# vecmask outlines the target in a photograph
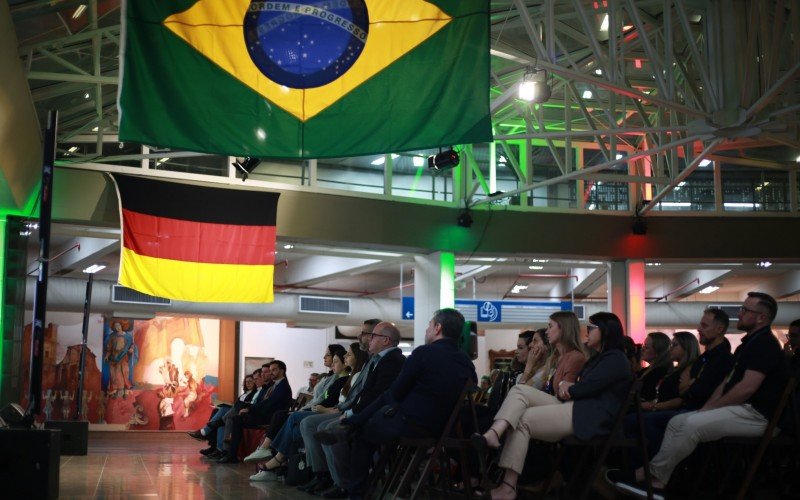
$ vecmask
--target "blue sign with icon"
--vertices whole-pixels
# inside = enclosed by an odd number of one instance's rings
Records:
[[[455,306],[464,316],[466,320],[489,323],[507,322],[512,323],[525,323],[537,321],[545,321],[554,311],[571,311],[573,306],[572,301],[542,302],[514,301],[471,300],[463,299],[455,299]],[[414,320],[414,296],[402,297],[401,315],[403,320]]]

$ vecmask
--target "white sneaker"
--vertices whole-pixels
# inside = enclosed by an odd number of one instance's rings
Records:
[[[270,481],[277,480],[278,476],[274,472],[264,470],[266,471],[260,471],[255,474],[250,476],[250,481]]]
[[[257,448],[255,451],[243,459],[244,462],[254,462],[261,461],[272,458],[272,453],[270,449]]]

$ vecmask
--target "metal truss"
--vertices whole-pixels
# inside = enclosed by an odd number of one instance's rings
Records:
[[[787,176],[787,214],[798,215],[797,160],[800,155],[800,138],[797,114],[800,109],[800,6],[787,0],[721,0],[709,3],[686,0],[491,0],[491,71],[490,103],[496,142],[490,145],[488,176],[480,167],[472,145],[464,146],[462,166],[453,181],[453,204],[474,207],[501,202],[527,207],[544,187],[566,186],[575,193],[573,210],[602,210],[590,199],[603,183],[625,186],[627,202],[615,212],[652,214],[662,209],[708,161],[712,161],[714,210],[724,213],[723,184],[734,168],[749,171],[756,169]],[[103,144],[116,140],[120,32],[118,8],[100,18],[96,0],[87,3],[87,23],[73,33],[67,18],[81,2],[61,2],[57,8],[50,2],[35,0],[12,4],[11,12],[20,32],[32,20],[58,16],[63,26],[55,38],[34,31],[19,33],[19,54],[27,69],[33,98],[39,110],[59,108],[62,120],[59,125],[61,149],[92,133],[96,151],[84,159],[99,168],[120,158],[147,160],[158,155],[145,150],[112,155],[103,151]],[[548,102],[535,105],[516,99],[518,84],[527,69],[533,67],[546,71],[553,94]],[[505,171],[516,187],[498,192],[500,154],[506,160]],[[387,154],[384,165],[384,194],[392,196],[392,157]],[[315,184],[317,162],[308,163],[310,186]],[[555,169],[545,169],[539,159],[543,154]],[[80,164],[81,157],[75,155],[64,163]],[[760,185],[766,191],[770,182],[765,176]]]

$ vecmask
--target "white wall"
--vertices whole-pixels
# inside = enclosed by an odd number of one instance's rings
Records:
[[[56,362],[60,362],[64,357],[69,346],[80,345],[82,341],[83,313],[53,312],[47,311],[45,319],[46,324],[52,323],[58,326],[57,331],[58,343],[56,353]],[[95,355],[98,369],[102,369],[100,365],[103,355],[103,346],[102,342],[104,317],[100,314],[90,314],[88,323],[87,344],[89,348]],[[32,323],[32,311],[27,310],[25,316],[25,325]],[[27,358],[31,353],[25,353],[23,357]]]
[[[240,342],[241,352],[239,381],[244,378],[244,357],[271,357],[283,361],[287,366],[287,377],[294,393],[301,387],[307,385],[309,374],[324,372],[323,357],[328,344],[339,343],[346,346],[348,342],[344,340],[335,341],[335,330],[331,328],[318,329],[296,328],[289,328],[283,323],[241,322],[240,333]]]

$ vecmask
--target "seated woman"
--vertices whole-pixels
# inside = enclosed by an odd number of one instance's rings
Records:
[[[539,329],[534,331],[528,330],[519,335],[520,339],[527,338],[528,342],[527,357],[524,370],[520,373],[515,382],[517,384],[524,384],[539,390],[543,390],[548,378],[551,374],[550,369],[553,364],[549,362],[552,358],[552,348],[546,333],[548,329]]]
[[[244,458],[243,462],[254,462],[268,458],[272,455],[269,450],[271,444],[286,421],[289,415],[288,411],[276,412],[272,417],[264,439],[259,445],[251,454]],[[337,379],[332,371],[324,374],[313,390],[312,397],[301,409],[301,411],[310,411],[313,407],[322,403],[325,399],[330,387]],[[343,357],[345,353],[345,348],[339,344],[329,344],[323,357],[323,363],[325,368],[330,369],[333,357],[336,355]]]
[[[291,414],[274,439],[269,445],[277,452],[267,463],[260,467],[260,472],[252,476],[250,480],[268,480],[273,478],[273,471],[285,463],[287,454],[291,453],[293,447],[301,445],[302,441],[299,425],[302,420],[315,413],[331,413],[336,412],[336,405],[346,399],[349,389],[359,376],[366,361],[366,353],[361,350],[358,342],[351,344],[344,356],[336,355],[333,359],[332,369],[337,379],[330,387],[327,398],[309,412],[296,412]]]
[[[691,375],[693,366],[699,355],[699,343],[693,334],[687,331],[681,331],[674,333],[669,352],[671,361],[677,363],[659,382],[655,388],[655,399],[641,402],[642,410],[648,413],[643,414],[643,423],[649,457],[654,456],[660,448],[668,421],[674,416],[686,409],[687,400],[682,396],[687,393],[695,379]],[[636,414],[632,413],[626,416],[624,423],[624,429],[627,437],[634,438],[638,436],[639,431],[637,418]],[[636,456],[633,461],[636,467],[640,466],[642,462],[642,456]]]
[[[591,316],[587,327],[588,335],[587,346],[600,353],[587,362],[578,375],[576,383],[561,379],[553,385],[557,392],[557,398],[542,391],[531,392],[529,399],[525,402],[511,400],[506,410],[498,414],[498,418],[487,433],[474,439],[478,445],[482,444],[494,448],[500,447],[499,436],[508,431],[508,436],[500,458],[499,467],[506,469],[501,485],[491,491],[491,499],[515,499],[518,476],[522,471],[530,439],[537,439],[554,442],[571,435],[584,440],[609,433],[616,413],[624,402],[631,384],[632,375],[628,361],[623,351],[623,328],[619,319],[612,313],[600,312]],[[557,323],[562,331],[572,320],[565,320]]]
[[[666,375],[672,368],[672,362],[670,358],[670,340],[668,336],[662,332],[651,332],[647,336],[642,349],[641,359],[645,361],[650,365],[648,367],[640,371],[638,376],[642,383],[641,394],[642,401],[652,401],[656,396],[656,388],[663,380]]]

